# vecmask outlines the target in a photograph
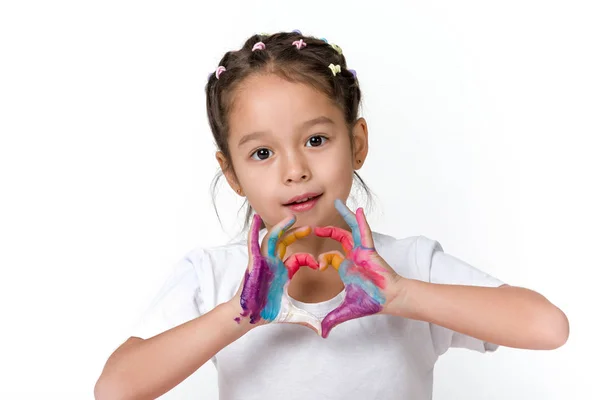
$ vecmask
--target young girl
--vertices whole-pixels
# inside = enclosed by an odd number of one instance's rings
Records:
[[[357,115],[361,96],[356,73],[349,69],[339,46],[296,32],[251,36],[240,50],[227,52],[206,85],[208,119],[218,147],[216,157],[229,186],[250,203],[246,223],[252,219],[248,241],[218,247],[192,250],[180,263],[131,337],[110,356],[94,390],[97,399],[153,399],[172,389],[210,359],[217,366],[221,399],[431,399],[435,360],[451,347],[463,347],[481,352],[494,351],[499,345],[530,349],[555,349],[567,341],[569,328],[566,316],[540,294],[527,289],[509,286],[443,251],[439,243],[422,236],[399,239],[371,232],[361,208],[352,213],[345,205],[355,178],[364,186],[356,172],[364,165],[368,151],[367,121]]]

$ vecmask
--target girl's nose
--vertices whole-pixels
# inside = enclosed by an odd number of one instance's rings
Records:
[[[305,159],[297,158],[293,160],[289,160],[284,173],[284,179],[286,184],[290,184],[295,182],[299,182],[308,181],[311,177],[310,169]]]
[[[291,177],[291,176],[286,179],[286,183],[288,183],[299,182],[308,180],[308,174],[304,174],[297,178]]]

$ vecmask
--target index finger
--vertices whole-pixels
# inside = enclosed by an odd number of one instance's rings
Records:
[[[311,226],[304,226],[295,230],[291,232],[286,233],[279,241],[277,245],[277,253],[280,259],[283,259],[285,255],[288,246],[295,242],[297,240],[303,238],[307,236],[311,233]]]
[[[269,235],[267,251],[267,254],[272,257],[276,257],[276,249],[278,241],[282,234],[286,232],[296,221],[296,216],[294,215],[287,218],[280,222],[272,228],[272,230]]]
[[[361,234],[356,216],[340,199],[336,199],[334,203],[335,207],[340,214],[351,229],[354,247],[361,246]]]

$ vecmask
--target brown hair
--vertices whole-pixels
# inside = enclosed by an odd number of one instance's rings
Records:
[[[307,83],[328,96],[342,111],[350,134],[357,119],[361,97],[361,93],[356,75],[352,70],[347,69],[346,60],[339,47],[329,44],[326,40],[302,35],[299,31],[254,35],[246,40],[241,49],[227,52],[218,64],[226,69],[217,77],[216,73],[211,74],[206,85],[206,104],[209,123],[217,146],[227,160],[227,168],[233,168],[228,143],[229,128],[228,117],[232,104],[232,99],[236,89],[245,78],[256,73],[273,73],[291,82]],[[369,188],[355,170],[354,176],[366,194],[370,203],[372,197]],[[218,216],[215,200],[215,189],[223,173],[219,172],[215,177],[211,186],[213,205]],[[252,207],[248,205],[243,229],[247,229],[252,213]],[[339,65],[341,71],[334,74],[329,65]],[[291,43],[302,40],[306,45],[299,48]],[[261,42],[265,45],[253,52],[254,45]]]

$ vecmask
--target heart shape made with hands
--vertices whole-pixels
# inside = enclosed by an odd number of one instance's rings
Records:
[[[361,207],[354,215],[342,201],[336,199],[335,206],[350,228],[352,232],[336,227],[315,227],[314,234],[320,237],[334,239],[341,243],[345,254],[335,251],[321,254],[316,261],[312,255],[305,253],[295,253],[283,260],[288,246],[297,240],[310,235],[313,230],[309,227],[299,228],[293,231],[287,232],[295,222],[295,217],[288,218],[272,228],[268,235],[266,256],[262,255],[258,241],[260,221],[260,216],[254,215],[249,240],[250,263],[245,275],[240,300],[243,311],[236,320],[239,324],[241,318],[249,317],[252,324],[260,321],[280,323],[295,323],[309,327],[325,339],[334,327],[349,320],[381,312],[393,296],[391,285],[398,277],[394,270],[379,256],[374,248],[372,235]],[[321,319],[309,312],[295,306],[287,293],[287,289],[293,277],[301,267],[324,270],[330,266],[336,268],[345,286],[345,296],[341,304]]]

